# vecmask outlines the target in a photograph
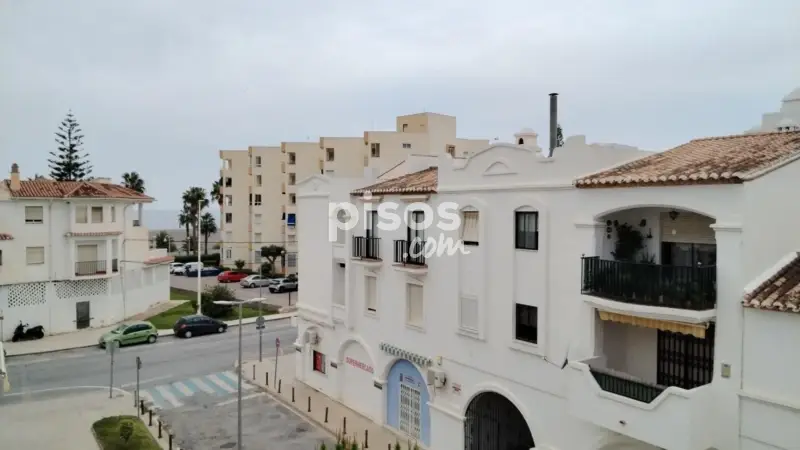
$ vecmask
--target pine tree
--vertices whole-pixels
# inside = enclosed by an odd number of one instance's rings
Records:
[[[68,181],[83,180],[89,177],[92,171],[92,167],[88,159],[88,153],[82,153],[83,138],[82,131],[78,123],[70,110],[60,125],[59,130],[55,133],[58,146],[58,152],[50,152],[53,158],[48,160],[49,164],[51,178],[58,181]]]

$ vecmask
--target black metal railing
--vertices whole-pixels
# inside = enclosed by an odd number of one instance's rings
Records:
[[[116,258],[112,259],[112,272],[117,272],[119,271],[119,267],[118,260],[119,259]]]
[[[380,259],[380,238],[370,237],[354,237],[353,242],[353,257],[365,259],[372,259],[376,260]]]
[[[716,302],[716,266],[698,267],[688,267],[604,260],[597,257],[582,257],[582,293],[617,301],[641,305],[667,307],[694,310],[703,310],[714,309]]]
[[[414,240],[410,241],[406,240],[394,240],[394,262],[405,265],[426,265],[425,250],[425,242],[420,240]]]
[[[605,391],[641,402],[646,403],[650,403],[667,388],[666,387],[634,379],[623,374],[616,374],[611,371],[592,367],[590,371],[601,389]]]
[[[79,276],[85,276],[101,274],[106,274],[106,260],[100,260],[98,261],[83,261],[75,263],[75,274]]]

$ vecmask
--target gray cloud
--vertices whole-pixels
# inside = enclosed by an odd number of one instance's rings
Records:
[[[0,55],[4,64],[0,76],[0,164],[20,163],[24,175],[46,172],[46,156],[54,147],[52,132],[71,107],[86,131],[86,149],[91,153],[97,175],[118,176],[126,170],[139,170],[161,207],[177,207],[179,193],[189,185],[209,186],[219,170],[217,150],[333,135],[360,135],[368,127],[391,128],[395,115],[427,110],[457,115],[461,136],[506,138],[525,125],[546,134],[548,92],[561,92],[561,120],[568,134],[587,134],[590,141],[618,142],[661,150],[695,137],[739,132],[756,124],[761,113],[778,108],[781,97],[800,83],[800,27],[795,26],[800,6],[795,0],[733,0],[638,2],[625,0],[544,2],[516,0],[488,2],[450,0],[390,2],[355,0],[338,2],[170,1],[139,0],[134,2],[29,0],[0,3]]]

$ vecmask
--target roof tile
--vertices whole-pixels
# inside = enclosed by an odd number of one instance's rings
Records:
[[[46,179],[20,180],[20,190],[10,190],[10,180],[5,180],[6,186],[9,190],[12,198],[102,198],[152,201],[153,198],[123,186],[115,184],[86,181],[57,181]]]
[[[158,257],[150,258],[144,261],[144,264],[149,265],[159,264],[166,263],[170,262],[169,263],[173,262],[175,258],[172,256],[160,256],[162,257]]]
[[[602,188],[619,187],[741,183],[754,178],[767,171],[800,157],[800,131],[788,132],[764,133],[714,137],[694,140],[670,150],[644,157],[628,163],[578,179],[574,184],[579,188]]]
[[[756,288],[744,295],[743,306],[760,309],[800,313],[800,252],[794,258]]]
[[[373,195],[392,194],[419,194],[436,193],[438,185],[438,171],[437,167],[431,167],[421,171],[410,173],[405,175],[380,182],[367,187],[354,190],[350,194],[361,196],[368,192]]]

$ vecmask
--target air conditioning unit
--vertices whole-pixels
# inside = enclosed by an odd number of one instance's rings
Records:
[[[445,372],[441,370],[437,369],[429,369],[427,373],[427,384],[435,387],[436,388],[441,388],[446,385],[447,377]]]

